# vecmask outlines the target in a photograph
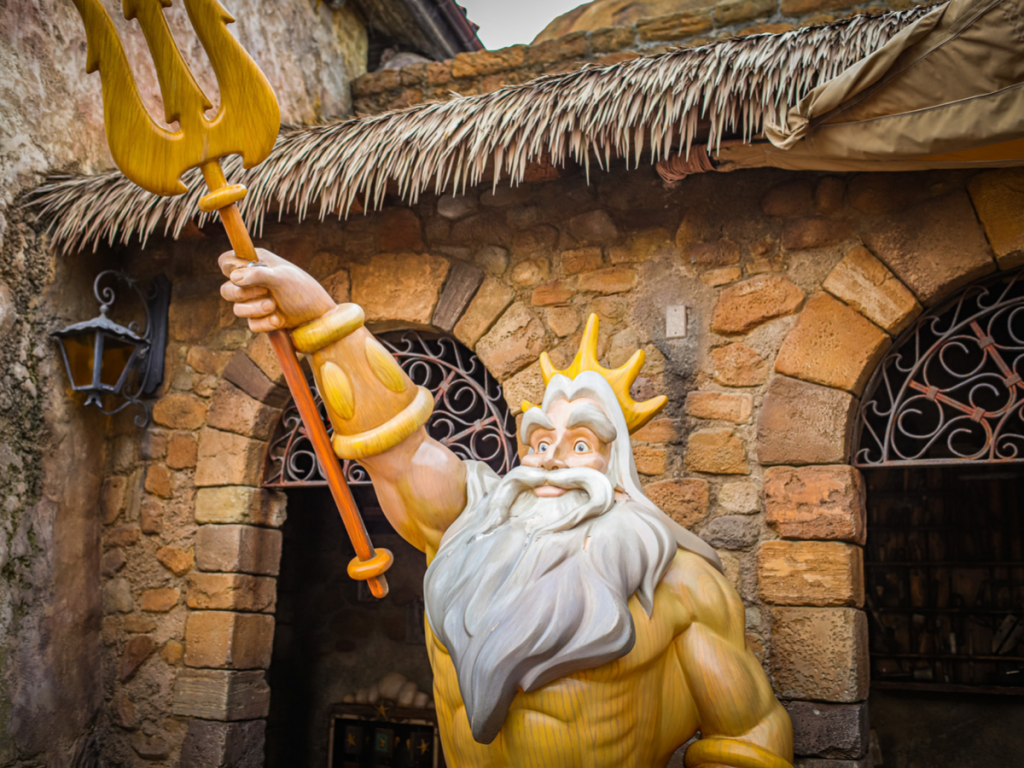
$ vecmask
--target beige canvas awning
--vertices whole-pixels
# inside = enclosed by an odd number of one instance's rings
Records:
[[[886,44],[825,84],[813,89],[792,108],[783,107],[775,120],[767,120],[764,136],[749,144],[738,142],[723,143],[715,158],[719,170],[768,166],[796,170],[864,171],[1024,165],[1024,0],[950,0],[903,29]]]

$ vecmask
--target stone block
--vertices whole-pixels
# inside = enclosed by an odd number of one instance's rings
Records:
[[[290,395],[286,388],[278,385],[268,377],[254,361],[244,351],[239,350],[232,356],[224,370],[224,378],[254,399],[274,407],[282,407],[288,402]]]
[[[197,464],[193,483],[198,487],[217,486],[258,485],[262,476],[264,455],[266,448],[266,442],[207,427],[200,432]]]
[[[130,586],[127,580],[123,578],[115,578],[105,584],[102,591],[102,604],[104,613],[108,614],[117,613],[128,613],[132,611],[134,606]]]
[[[1001,269],[1007,269],[1024,264],[1024,215],[1024,171],[1020,168],[1005,168],[986,172],[973,177],[968,185],[976,213],[981,221],[993,252]]]
[[[118,572],[125,566],[127,559],[124,550],[120,548],[114,548],[103,553],[100,560],[100,567],[102,575],[108,577],[112,576]]]
[[[485,275],[484,270],[477,265],[462,261],[454,261],[452,267],[451,274],[444,286],[433,317],[433,326],[450,333],[460,319],[483,282]]]
[[[229,723],[204,720],[191,720],[181,749],[180,768],[264,768],[264,759],[266,720],[256,720]]]
[[[389,207],[378,212],[371,220],[376,236],[378,249],[383,252],[389,254],[414,252],[418,253],[423,250],[422,227],[421,223],[415,212],[407,208],[395,207]]]
[[[775,14],[776,8],[776,0],[726,0],[714,7],[713,15],[716,25],[723,26],[763,17],[769,17]]]
[[[519,262],[514,267],[511,273],[511,279],[514,284],[523,287],[536,286],[550,277],[550,265],[547,258],[537,258]]]
[[[654,419],[632,435],[632,439],[635,441],[655,443],[670,443],[678,437],[677,423],[672,419]]]
[[[473,213],[478,209],[479,205],[477,198],[472,195],[457,194],[457,195],[448,194],[440,197],[437,202],[437,211],[440,216],[451,221],[457,220],[465,217]]]
[[[855,418],[857,400],[849,393],[803,381],[777,375],[770,384],[760,410],[757,432],[757,453],[759,462],[764,465],[787,464],[796,465],[845,463],[848,455],[849,437]]]
[[[600,209],[577,215],[569,220],[568,225],[572,236],[576,238],[580,245],[593,245],[600,246],[607,245],[617,240],[619,236],[618,228],[607,211]]]
[[[461,318],[454,328],[454,334],[458,340],[473,349],[477,343],[489,330],[511,304],[515,295],[514,290],[504,282],[489,276],[484,281]]]
[[[286,518],[286,498],[283,493],[249,486],[222,486],[224,487],[201,488],[197,491],[195,499],[195,519],[197,523],[214,523],[218,524],[237,523],[277,528],[282,526]]]
[[[723,290],[712,315],[711,327],[714,332],[725,334],[741,334],[749,331],[766,321],[794,313],[803,302],[804,292],[786,278],[773,275],[764,275],[739,283]]]
[[[509,255],[507,249],[493,245],[488,245],[479,249],[475,255],[475,260],[489,273],[495,275],[500,275],[504,274],[508,267]]]
[[[794,751],[796,755],[845,760],[857,760],[867,753],[870,736],[870,728],[867,703],[849,704],[824,704],[819,702],[791,701],[784,704],[793,725]]]
[[[713,547],[722,549],[733,550],[747,549],[757,543],[760,531],[757,519],[749,516],[738,516],[730,515],[716,518],[710,521],[703,529],[700,534],[702,538]]]
[[[694,431],[689,437],[684,462],[687,470],[694,472],[702,472],[716,474],[749,474],[750,470],[743,441],[729,428],[716,428]]]
[[[198,441],[194,434],[189,432],[177,432],[168,441],[166,460],[168,467],[178,470],[191,468],[195,466],[198,458]]]
[[[398,87],[400,83],[400,78],[398,70],[386,69],[378,72],[368,73],[352,80],[352,93],[354,97],[362,97],[381,93]]]
[[[249,396],[240,389],[225,380],[218,388],[212,400],[207,416],[206,423],[209,427],[262,440],[267,440],[280,419],[281,411]]]
[[[785,375],[860,394],[881,357],[891,345],[891,340],[887,334],[855,310],[826,293],[819,293],[809,299],[783,343],[775,362],[775,370]]]
[[[128,494],[128,478],[123,476],[109,477],[104,483],[101,500],[104,520],[104,524],[109,525],[113,523],[124,509]]]
[[[757,486],[753,482],[745,481],[725,482],[719,490],[717,497],[717,504],[724,511],[740,514],[755,514],[761,511],[760,500]]]
[[[178,604],[180,597],[180,590],[175,588],[166,587],[151,589],[144,591],[141,597],[141,607],[144,611],[156,613],[165,613],[169,611]]]
[[[170,546],[164,546],[157,550],[157,558],[160,563],[172,573],[176,576],[184,576],[191,568],[194,561],[191,551],[186,551]]]
[[[591,47],[594,52],[620,51],[625,48],[633,47],[635,43],[635,33],[631,25],[627,26],[610,26],[597,28],[591,32]]]
[[[862,234],[866,246],[895,273],[924,306],[931,306],[945,299],[957,289],[996,269],[987,241],[979,225],[969,198],[962,192],[955,192],[939,198],[925,201],[900,214],[891,214],[866,226]]]
[[[761,207],[765,214],[772,216],[790,218],[808,216],[814,212],[814,189],[812,183],[809,179],[796,179],[798,180],[784,182],[773,187],[765,194],[761,201]],[[724,5],[720,4],[716,8],[716,15],[720,15],[724,7],[738,5],[737,0]]]
[[[862,607],[864,602],[864,583],[863,552],[859,546],[838,542],[806,541],[768,541],[761,544],[757,559],[759,594],[765,602],[778,605],[811,606],[843,606]]]
[[[714,267],[718,268],[739,263],[741,256],[740,247],[734,242],[726,238],[710,242],[695,242],[687,244],[683,250],[683,260],[698,267]]]
[[[364,309],[367,322],[384,321],[401,321],[422,325],[429,325],[438,302],[440,290],[451,267],[446,259],[427,254],[407,253],[382,253],[374,256],[367,265],[351,265],[352,300]]]
[[[637,285],[637,277],[634,269],[626,267],[613,267],[581,274],[578,281],[578,291],[590,291],[605,295],[622,293],[632,290]]]
[[[181,662],[184,655],[184,644],[176,640],[169,640],[163,647],[160,652],[161,659],[166,663],[173,666]]]
[[[531,296],[531,304],[534,306],[567,306],[575,293],[570,284],[557,280],[541,285],[534,289]]]
[[[152,736],[142,732],[136,732],[132,737],[131,741],[133,750],[141,757],[146,760],[160,760],[168,757],[170,751],[170,747],[163,736],[154,734]]]
[[[776,693],[781,698],[843,703],[851,703],[866,700],[869,687],[868,631],[866,613],[853,608],[777,607],[772,609],[772,645],[769,665]]]
[[[478,77],[519,67],[524,63],[527,46],[523,45],[517,45],[495,51],[483,50],[457,54],[453,59],[451,73],[454,78],[461,78]]]
[[[717,287],[731,283],[740,279],[742,275],[742,270],[738,267],[725,267],[727,268],[715,269],[701,273],[700,278],[704,283],[710,287]]]
[[[562,251],[561,256],[561,270],[564,275],[572,275],[596,270],[603,266],[603,257],[601,247],[586,247],[577,249]]]
[[[636,26],[637,34],[641,42],[673,41],[678,40],[705,32],[711,29],[713,25],[710,10],[690,11],[651,18],[641,19]]]
[[[265,718],[269,714],[270,690],[263,671],[248,671],[208,670],[184,670],[178,673],[174,686],[173,714],[185,717],[194,717],[217,721],[235,721]]]
[[[714,366],[714,378],[716,382],[725,386],[748,387],[760,385],[766,380],[770,370],[768,362],[747,345],[741,342],[738,342],[714,349],[711,353]]]
[[[550,64],[570,58],[580,58],[585,56],[587,51],[587,35],[584,30],[567,34],[554,39],[548,40],[529,46],[526,51],[526,61],[531,64]]]
[[[215,351],[203,346],[191,346],[188,350],[186,358],[187,364],[200,374],[209,375],[218,375],[222,373],[230,357],[231,353]]]
[[[196,562],[200,570],[210,572],[245,573],[276,576],[279,570],[282,535],[278,530],[245,525],[201,525],[196,535]]]
[[[256,335],[245,350],[246,354],[269,379],[278,386],[286,386],[283,372],[279,361],[267,334],[262,333]],[[324,281],[329,282],[330,278],[340,274],[347,280],[347,271],[330,268],[330,276],[324,275]],[[317,256],[330,260],[332,264],[337,264],[337,257],[332,254],[321,253]],[[310,265],[309,269],[316,271],[315,264],[318,258],[314,256],[314,264]],[[348,300],[346,287],[346,295],[344,301]]]
[[[850,237],[852,233],[849,226],[844,222],[812,217],[787,221],[783,229],[781,240],[783,248],[788,251],[803,250],[822,248],[837,244]]]
[[[206,415],[206,406],[203,401],[190,395],[180,394],[170,394],[160,399],[153,407],[152,417],[155,423],[169,428],[193,430],[198,429],[204,422]]]
[[[633,452],[635,464],[638,472],[642,474],[650,476],[664,474],[667,467],[667,453],[664,448],[642,445],[634,446]]]
[[[169,470],[164,464],[151,464],[146,471],[146,477],[144,486],[146,491],[162,498],[170,498],[172,495],[172,478]]]
[[[809,540],[839,540],[863,544],[865,539],[865,490],[861,472],[847,465],[832,466],[772,467],[765,472],[765,491],[766,523],[783,538]]]
[[[686,413],[692,417],[702,419],[730,421],[737,424],[746,423],[751,417],[753,402],[751,395],[714,392],[689,392],[685,404]]]
[[[846,182],[844,178],[836,176],[827,176],[820,180],[815,192],[815,200],[816,212],[820,215],[830,215],[838,213],[843,208],[846,186]]]
[[[922,311],[922,307],[907,287],[895,277],[890,270],[863,246],[857,246],[833,269],[823,284],[824,289],[855,309],[894,337],[903,331]]]
[[[558,336],[563,338],[573,333],[579,328],[580,322],[579,313],[574,309],[570,307],[555,307],[547,312],[546,321],[549,328]]]
[[[667,229],[655,227],[638,231],[631,233],[622,246],[611,246],[608,250],[609,261],[613,264],[642,262],[661,257],[672,257],[678,254],[678,250],[675,245],[673,236]]]
[[[534,363],[508,379],[502,383],[503,394],[510,412],[514,414],[520,414],[522,401],[526,400],[531,403],[538,404],[542,402],[545,389],[545,384],[540,369],[539,363]]]
[[[192,573],[189,577],[186,601],[189,608],[200,610],[260,612],[273,612],[276,604],[276,579],[269,577],[259,577],[246,574]]]
[[[136,634],[143,634],[155,631],[157,626],[155,621],[150,617],[137,614],[131,614],[124,617],[123,626],[125,632]]]
[[[153,651],[155,647],[155,642],[151,636],[143,634],[132,637],[126,642],[119,673],[119,678],[122,683],[131,679]]]
[[[525,304],[518,303],[511,306],[501,317],[490,331],[477,342],[475,351],[490,373],[501,381],[536,360],[544,347],[545,328],[543,324],[530,310]]]
[[[696,479],[685,479],[676,481],[668,480],[651,483],[644,487],[644,493],[656,506],[685,528],[691,528],[706,517],[709,507],[709,485],[707,481]]]
[[[856,0],[781,0],[781,11],[784,16],[803,16],[814,12],[818,12],[848,8],[856,4]]]
[[[126,524],[113,527],[108,529],[103,537],[104,547],[109,548],[130,546],[138,542],[140,535],[140,527],[135,524]]]
[[[274,617],[265,614],[218,611],[196,611],[189,614],[186,624],[184,664],[191,667],[246,669],[266,669],[270,666],[274,628]]]

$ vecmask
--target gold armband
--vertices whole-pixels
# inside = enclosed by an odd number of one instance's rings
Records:
[[[721,765],[733,768],[793,768],[792,764],[769,750],[752,743],[732,739],[711,737],[707,739],[702,739],[692,744],[687,750],[684,757],[685,768],[697,768],[710,765]]]
[[[335,452],[340,458],[356,460],[380,454],[399,444],[428,421],[432,413],[434,403],[431,391],[419,386],[416,396],[403,410],[384,423],[376,427],[355,435],[343,435],[336,432],[332,439]]]
[[[308,354],[316,352],[323,348],[348,336],[364,324],[365,314],[358,304],[346,303],[337,306],[319,318],[292,330],[292,338],[294,345],[298,351]]]

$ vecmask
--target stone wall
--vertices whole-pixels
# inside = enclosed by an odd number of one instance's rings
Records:
[[[577,70],[587,66],[603,66],[680,47],[693,47],[738,36],[789,31],[795,28],[820,24],[863,13],[875,14],[926,4],[909,0],[878,0],[869,3],[856,0],[726,0],[718,4],[591,31],[579,31],[531,45],[517,45],[498,50],[463,53],[448,61],[416,64],[402,69],[365,74],[352,83],[356,113],[373,114],[431,101],[445,101],[456,95],[470,95],[493,92],[502,86],[523,83],[540,76]]]
[[[475,189],[460,197],[427,197],[411,208],[391,199],[385,210],[344,221],[268,223],[261,243],[322,279],[336,300],[361,303],[372,328],[418,327],[450,332],[474,350],[502,384],[514,413],[523,398],[538,402],[542,388],[536,357],[546,349],[559,367],[572,360],[588,312],[601,316],[601,363],[620,366],[638,346],[649,360],[634,396],[668,394],[666,413],[634,436],[637,461],[647,492],[665,511],[716,547],[747,608],[747,639],[794,718],[798,752],[815,768],[828,758],[864,765],[869,677],[861,547],[865,533],[862,479],[848,464],[853,414],[872,368],[897,334],[926,307],[978,276],[1021,263],[1024,247],[1018,212],[1024,199],[1022,172],[831,175],[761,171],[692,177],[668,190],[650,167],[598,175],[589,187],[580,173],[517,188]],[[182,765],[260,765],[270,691],[264,673],[270,663],[284,510],[281,495],[259,489],[266,445],[287,395],[265,337],[253,337],[217,297],[216,256],[227,242],[213,227],[180,243],[159,240],[124,255],[135,270],[168,273],[174,284],[166,385],[145,433],[115,419],[103,495],[103,739],[111,765],[152,759]],[[687,306],[688,336],[666,339],[666,308]]]
[[[0,4],[0,222],[0,372],[0,498],[0,765],[68,765],[98,752],[95,728],[104,699],[99,659],[101,604],[122,605],[126,595],[120,586],[101,585],[99,497],[106,462],[120,467],[125,457],[109,454],[104,438],[108,420],[67,396],[65,375],[48,332],[97,314],[91,283],[100,270],[121,264],[121,255],[108,252],[55,260],[31,217],[21,206],[22,195],[52,172],[90,172],[112,165],[104,140],[99,77],[85,75],[86,46],[81,22],[72,4],[61,0],[14,0]],[[227,3],[238,17],[236,31],[275,84],[286,120],[310,122],[351,111],[349,80],[365,71],[366,35],[362,19],[350,8],[338,10],[306,0],[265,3],[236,0]],[[127,36],[127,48],[148,105],[156,106],[156,81],[137,30]],[[167,13],[179,41],[189,41],[181,3]],[[106,2],[121,30],[129,30],[116,2]],[[211,86],[209,70],[199,64],[199,80]]]

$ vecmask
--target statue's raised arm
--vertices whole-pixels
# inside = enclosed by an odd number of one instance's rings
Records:
[[[270,252],[259,250],[260,262],[254,264],[237,259],[229,252],[220,257],[220,267],[230,281],[222,285],[222,297],[235,303],[235,314],[248,319],[251,329],[258,332],[290,328],[297,351],[310,355],[314,376],[334,429],[333,448],[340,458],[357,460],[368,470],[383,511],[399,535],[433,559],[444,532],[466,505],[466,466],[461,459],[427,434],[424,427],[433,410],[433,397],[427,389],[415,386],[388,351],[363,325],[364,311],[356,304],[336,304],[316,280],[299,268]]]

